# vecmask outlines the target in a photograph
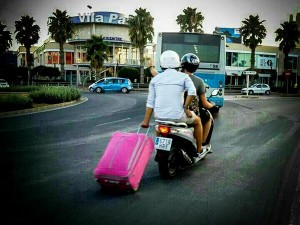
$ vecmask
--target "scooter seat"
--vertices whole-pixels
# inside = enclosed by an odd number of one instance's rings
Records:
[[[163,125],[172,126],[184,128],[187,128],[188,126],[186,123],[182,122],[167,121],[159,120],[155,120],[155,122],[156,122]]]

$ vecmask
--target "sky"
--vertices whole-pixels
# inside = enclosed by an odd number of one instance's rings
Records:
[[[135,9],[142,8],[146,8],[154,18],[154,29],[155,33],[154,40],[154,44],[156,41],[157,32],[175,32],[179,31],[179,25],[175,22],[178,15],[183,14],[183,10],[188,7],[197,8],[197,12],[201,12],[204,17],[203,26],[204,33],[212,33],[216,27],[238,28],[242,25],[242,21],[250,15],[259,15],[260,20],[266,20],[263,24],[267,30],[267,37],[263,40],[263,45],[268,45],[279,46],[274,40],[276,38],[274,33],[277,28],[281,27],[280,24],[288,20],[290,14],[300,11],[300,1],[298,0],[210,0],[115,0],[24,0],[0,0],[0,21],[4,23],[9,31],[14,34],[15,29],[14,22],[20,20],[21,16],[26,15],[32,16],[36,20],[36,24],[41,27],[39,46],[48,36],[47,18],[57,9],[66,10],[69,16],[76,16],[80,13],[87,13],[91,12],[87,5],[92,5],[92,12],[104,11],[115,12],[127,15],[135,15]],[[17,44],[14,39],[12,50],[17,50]]]

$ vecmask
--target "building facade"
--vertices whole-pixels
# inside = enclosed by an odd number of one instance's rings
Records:
[[[63,79],[69,82],[73,85],[77,85],[92,77],[90,63],[87,59],[87,53],[86,45],[88,40],[94,35],[98,36],[102,35],[109,47],[108,60],[104,62],[104,68],[97,76],[106,76],[108,72],[114,76],[118,70],[124,67],[138,67],[140,66],[138,49],[131,43],[127,23],[127,19],[123,14],[115,12],[104,12],[100,12],[80,13],[70,18],[75,28],[73,37],[64,46],[65,73]],[[242,72],[250,67],[250,60],[251,50],[241,43],[241,39],[237,28],[223,28],[217,27],[214,33],[221,33],[226,35],[228,40],[226,46],[226,85],[240,86],[245,85],[245,77]],[[272,86],[282,86],[285,81],[283,76],[284,72],[283,64],[284,60],[284,54],[275,46],[259,46],[256,48],[255,65],[259,72],[256,81],[269,84]],[[34,67],[41,65],[60,68],[59,55],[59,44],[48,38],[41,47],[32,47],[32,51],[34,60]],[[289,54],[289,63],[288,68],[292,72],[289,80],[291,87],[299,82],[300,70],[300,48],[297,48]],[[151,58],[154,62],[155,49],[155,45],[151,44],[145,48],[145,58]],[[25,66],[25,48],[21,46],[18,52],[18,66]],[[298,21],[299,19],[299,12],[293,17]]]
[[[138,67],[140,66],[138,49],[131,43],[128,30],[127,19],[123,14],[115,12],[92,12],[90,13],[78,13],[78,16],[71,17],[71,20],[74,25],[74,35],[64,46],[65,74],[63,79],[73,84],[80,84],[91,77],[90,63],[87,59],[87,53],[86,44],[92,35],[98,36],[102,35],[109,47],[108,60],[104,62],[104,66],[103,71],[96,75],[97,77],[104,76],[109,72],[109,75],[115,76],[117,71],[123,67]],[[32,50],[34,57],[34,66],[42,65],[56,67],[60,68],[59,55],[59,44],[48,38],[43,45]],[[152,48],[147,47],[145,52],[147,57],[153,58],[153,52]],[[22,51],[19,56],[25,57]]]
[[[259,71],[257,76],[255,82],[264,83],[271,85],[273,87],[281,87],[286,84],[286,78],[284,75],[284,54],[275,46],[257,46],[255,54],[255,68]],[[243,44],[231,43],[227,43],[226,50],[226,85],[241,86],[245,86],[245,76],[243,76],[243,71],[250,68],[251,50]],[[296,48],[294,51],[289,54],[288,63],[288,69],[290,70],[291,74],[288,81],[290,86],[293,87],[298,84],[300,77],[300,49]]]
[[[288,60],[288,69],[291,75],[288,82],[284,74],[284,54],[275,46],[265,46],[259,45],[255,50],[255,67],[258,72],[258,76],[255,77],[255,82],[266,83],[274,87],[280,87],[289,82],[292,87],[298,84],[300,73],[300,48],[296,47],[293,52],[290,52]],[[216,27],[213,33],[218,34],[226,35],[226,86],[245,86],[246,78],[243,74],[243,71],[247,70],[251,67],[250,63],[251,57],[251,49],[243,44],[240,35],[238,28],[230,28]],[[299,20],[300,14],[298,13],[295,17]]]

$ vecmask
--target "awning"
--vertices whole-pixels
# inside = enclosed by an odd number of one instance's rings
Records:
[[[271,74],[263,74],[259,73],[259,75],[258,73],[259,77],[271,77]]]
[[[242,75],[242,71],[238,70],[237,71],[233,70],[226,70],[226,75],[229,76],[241,76]]]

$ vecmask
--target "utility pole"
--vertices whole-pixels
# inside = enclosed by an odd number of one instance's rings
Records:
[[[92,39],[92,6],[91,5],[87,5],[87,8],[91,9],[90,10],[90,21],[89,19],[90,23],[90,39]],[[90,80],[92,80],[92,69],[90,64]]]

